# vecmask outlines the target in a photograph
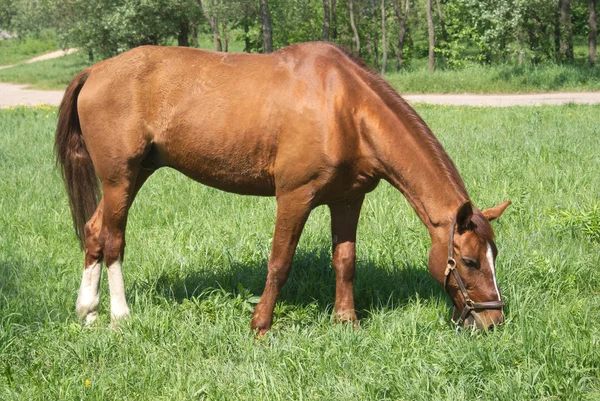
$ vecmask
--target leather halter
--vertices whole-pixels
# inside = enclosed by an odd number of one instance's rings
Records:
[[[451,272],[452,273],[458,285],[464,299],[465,305],[458,320],[454,322],[457,325],[461,325],[469,315],[472,315],[474,319],[479,321],[482,327],[485,326],[475,311],[477,309],[502,309],[504,305],[504,301],[473,302],[469,296],[466,288],[457,270],[457,263],[454,257],[454,233],[456,228],[457,218],[457,213],[453,218],[452,223],[450,228],[448,250],[448,257],[447,266],[445,272],[444,287],[445,291],[449,293],[447,288],[450,276]]]

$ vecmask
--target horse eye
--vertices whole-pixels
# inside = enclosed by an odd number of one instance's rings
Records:
[[[469,258],[462,258],[463,263],[468,267],[471,268],[478,268],[478,264],[476,260]]]

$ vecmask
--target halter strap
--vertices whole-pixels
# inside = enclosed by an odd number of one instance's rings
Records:
[[[446,292],[449,292],[447,288],[451,272],[453,275],[465,302],[465,306],[462,311],[459,319],[455,323],[460,326],[470,314],[483,325],[483,323],[477,313],[472,313],[477,309],[502,309],[504,305],[504,301],[473,302],[469,296],[466,288],[457,270],[457,263],[454,257],[454,235],[456,227],[458,213],[456,213],[453,218],[450,227],[448,249],[448,255],[447,266],[445,271],[444,288]]]

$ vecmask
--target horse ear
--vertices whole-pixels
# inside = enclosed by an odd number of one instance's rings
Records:
[[[472,205],[470,201],[465,201],[459,208],[457,212],[456,219],[456,225],[459,230],[463,230],[467,229],[471,220],[473,213],[473,209]]]
[[[501,216],[506,209],[511,203],[511,201],[506,201],[504,202],[491,208],[482,211],[483,215],[490,221],[494,220]]]

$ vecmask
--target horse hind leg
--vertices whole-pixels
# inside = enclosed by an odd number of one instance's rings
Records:
[[[122,267],[125,245],[125,234],[128,212],[137,193],[152,171],[146,170],[138,170],[133,174],[129,175],[117,184],[112,181],[103,182],[104,199],[104,206],[101,232],[99,238],[107,270],[110,299],[111,321],[116,321],[131,315],[126,301],[124,281],[122,274]]]
[[[76,305],[76,310],[79,317],[87,325],[91,324],[98,318],[98,310],[100,298],[100,283],[102,271],[102,251],[98,239],[102,223],[103,205],[103,200],[101,200],[95,212],[91,218],[86,224],[84,229],[85,235],[85,263],[81,283],[78,293]]]
[[[115,320],[128,316],[129,312],[125,297],[124,284],[122,276],[122,259],[125,246],[124,235],[128,211],[138,191],[153,171],[147,170],[140,170],[135,180],[128,179],[122,180],[120,185],[103,185],[104,196],[100,202],[96,211],[85,227],[85,263],[81,285],[79,290],[76,309],[79,317],[88,325],[95,321],[98,315],[98,308],[100,296],[99,289],[102,270],[102,261],[106,261],[110,294],[111,318]]]

